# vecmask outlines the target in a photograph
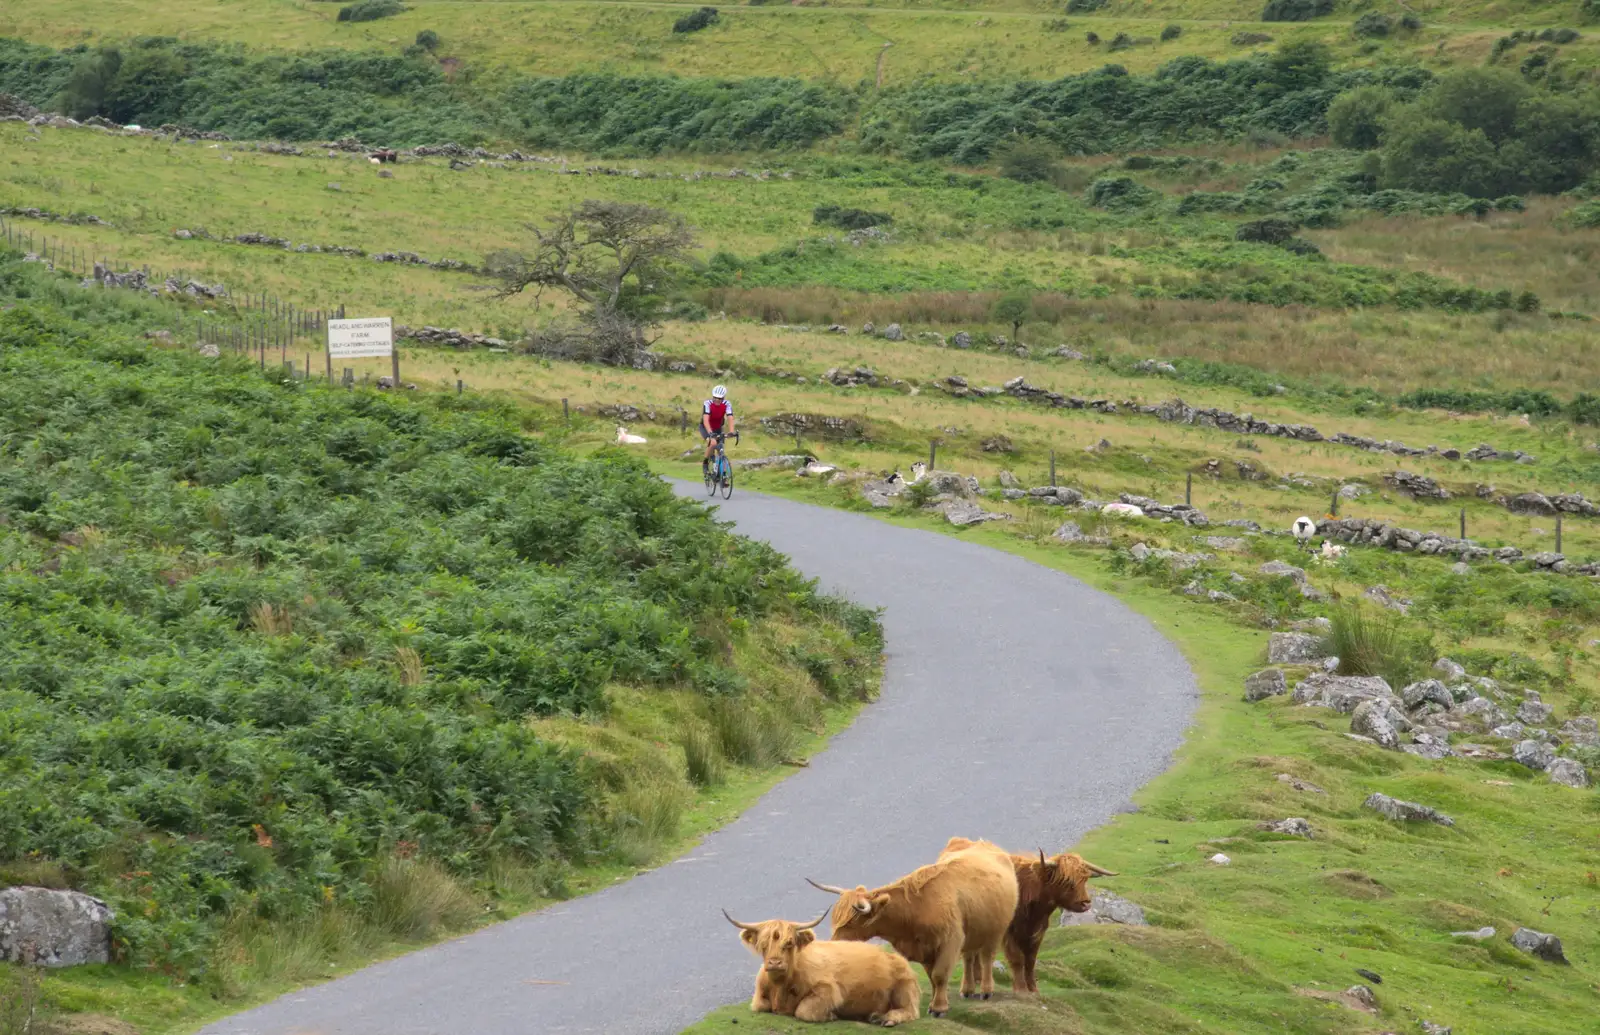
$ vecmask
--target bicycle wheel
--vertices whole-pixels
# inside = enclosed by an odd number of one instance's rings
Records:
[[[724,458],[721,463],[721,485],[722,495],[725,500],[731,498],[733,487],[733,478],[731,464]]]
[[[715,496],[718,482],[715,472],[717,471],[718,461],[714,459],[703,467],[703,476],[708,496]]]

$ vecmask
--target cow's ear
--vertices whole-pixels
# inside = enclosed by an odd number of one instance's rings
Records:
[[[756,931],[745,929],[740,931],[741,940],[748,945],[754,947],[756,943]]]
[[[814,932],[810,930],[801,930],[796,933],[794,940],[797,949],[803,948],[813,942],[815,938]]]
[[[880,910],[890,903],[891,897],[888,893],[882,893],[875,896],[871,899],[874,912]]]

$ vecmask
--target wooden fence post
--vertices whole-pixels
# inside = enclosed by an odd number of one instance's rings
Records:
[[[1050,478],[1049,485],[1054,488],[1057,484],[1056,459],[1056,453],[1053,448],[1050,452]]]
[[[1186,472],[1185,505],[1192,505],[1192,472]]]
[[[930,440],[929,461],[928,466],[929,474],[936,469],[937,440]]]
[[[564,421],[570,422],[570,411],[567,397],[562,399],[563,415]]]
[[[1463,506],[1459,512],[1459,537],[1464,540],[1467,538],[1466,512]]]
[[[1562,553],[1563,521],[1562,513],[1558,511],[1555,517],[1555,551],[1558,555]]]

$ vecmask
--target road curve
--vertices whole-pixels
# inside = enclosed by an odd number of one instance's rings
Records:
[[[777,785],[742,816],[683,857],[618,885],[292,994],[205,1028],[203,1035],[672,1035],[719,1005],[748,996],[757,965],[718,912],[723,906],[740,919],[816,917],[830,902],[801,879],[872,887],[932,861],[950,835],[985,837],[1018,849],[1061,850],[1128,804],[1133,791],[1165,768],[1194,707],[1197,690],[1184,658],[1149,623],[1114,599],[1062,573],[953,537],[891,525],[863,515],[740,492],[719,511],[744,534],[769,541],[826,588],[885,609],[888,657],[882,696],[804,768]],[[680,483],[679,492],[699,495],[701,486]]]

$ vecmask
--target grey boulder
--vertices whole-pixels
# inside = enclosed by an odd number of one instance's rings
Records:
[[[1006,520],[1008,515],[985,511],[972,501],[964,499],[946,501],[940,508],[949,522],[956,527],[963,527],[995,520]]]
[[[1380,793],[1373,793],[1363,803],[1364,807],[1372,809],[1389,819],[1397,821],[1424,821],[1446,826],[1454,826],[1453,819],[1428,806],[1396,799]]]
[[[1542,771],[1547,770],[1555,760],[1555,753],[1549,745],[1540,741],[1528,739],[1518,742],[1512,749],[1513,760],[1531,769]]]
[[[1416,756],[1435,761],[1451,755],[1451,750],[1446,740],[1433,734],[1425,733],[1417,733],[1413,739],[1413,743],[1400,746],[1402,751]]]
[[[1286,694],[1288,689],[1286,676],[1282,669],[1270,668],[1254,673],[1245,679],[1245,697],[1247,701],[1258,701],[1268,697]]]
[[[1326,656],[1322,637],[1304,632],[1277,632],[1270,635],[1268,661],[1275,664],[1301,664],[1311,662]]]
[[[1518,928],[1512,935],[1511,942],[1516,948],[1549,962],[1568,964],[1561,941],[1557,936],[1525,928]]]
[[[1570,758],[1556,758],[1546,769],[1551,782],[1575,788],[1586,788],[1591,784],[1587,770],[1580,762]]]
[[[1365,701],[1375,699],[1395,700],[1393,692],[1386,680],[1375,676],[1340,676],[1323,673],[1314,673],[1297,686],[1291,699],[1296,703],[1331,708],[1341,713],[1352,713]]]
[[[1553,708],[1542,701],[1536,693],[1530,691],[1516,712],[1516,717],[1521,721],[1530,725],[1539,725],[1549,721],[1553,713]]]
[[[1446,709],[1452,708],[1455,702],[1448,688],[1444,683],[1436,679],[1427,679],[1407,685],[1401,692],[1401,697],[1405,707],[1409,710],[1415,709],[1428,702],[1434,702]]]
[[[1462,680],[1466,677],[1466,671],[1461,665],[1448,658],[1439,658],[1434,665],[1434,670],[1440,674],[1442,679],[1449,682],[1456,682]]]
[[[1062,912],[1059,926],[1113,923],[1131,926],[1148,926],[1142,907],[1113,893],[1096,888],[1091,888],[1091,908],[1083,913]]]
[[[77,892],[24,886],[7,888],[0,892],[0,960],[55,967],[109,963],[111,924],[115,916],[103,901]]]
[[[1399,733],[1410,724],[1387,698],[1375,697],[1362,701],[1352,712],[1351,731],[1357,734],[1368,737],[1382,747],[1392,750],[1399,748]]]

